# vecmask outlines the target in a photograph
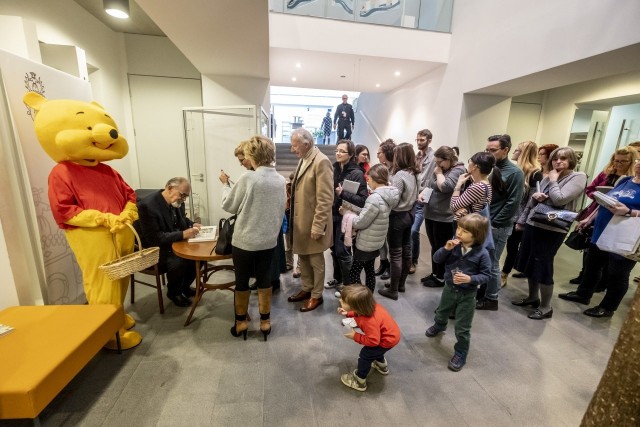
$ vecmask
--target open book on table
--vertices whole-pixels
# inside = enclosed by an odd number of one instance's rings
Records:
[[[189,244],[190,243],[204,242],[215,241],[217,238],[217,226],[202,226],[199,231],[199,232],[195,237],[188,239]]]

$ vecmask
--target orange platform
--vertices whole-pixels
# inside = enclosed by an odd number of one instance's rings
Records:
[[[0,324],[11,326],[14,330],[0,337],[0,419],[37,418],[39,414],[53,399],[116,333],[124,322],[124,313],[121,307],[113,305],[53,305],[51,306],[25,306],[13,307],[0,311]]]

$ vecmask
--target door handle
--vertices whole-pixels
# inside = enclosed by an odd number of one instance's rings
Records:
[[[191,174],[192,178],[195,177],[195,179],[201,182],[204,182],[204,174],[202,173],[198,173],[200,174]]]

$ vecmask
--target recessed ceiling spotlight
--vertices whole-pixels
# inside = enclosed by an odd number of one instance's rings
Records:
[[[376,83],[375,87],[378,88],[380,87],[380,84],[378,83]]]
[[[397,77],[398,76],[400,76],[400,71],[395,71],[394,75]]]
[[[295,64],[296,68],[301,68],[301,62],[300,64],[299,62]]]
[[[347,76],[344,75],[340,75],[340,78],[344,78]]]
[[[296,77],[292,77],[292,79],[290,79],[294,82],[298,80],[297,79]]]
[[[129,0],[103,0],[103,6],[107,14],[120,19],[125,19],[129,18]]]

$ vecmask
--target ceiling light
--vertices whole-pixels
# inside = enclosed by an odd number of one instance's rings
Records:
[[[394,75],[397,77],[398,76],[400,76],[400,71],[395,71]]]
[[[107,14],[120,19],[125,19],[129,18],[129,0],[103,0],[103,5],[105,10]]]
[[[297,79],[296,77],[292,77],[292,79],[290,79],[294,82],[298,80]]]
[[[301,68],[301,64],[299,62],[297,63],[296,64],[296,68]]]
[[[378,88],[380,87],[380,84],[378,83],[376,83],[375,87]]]

